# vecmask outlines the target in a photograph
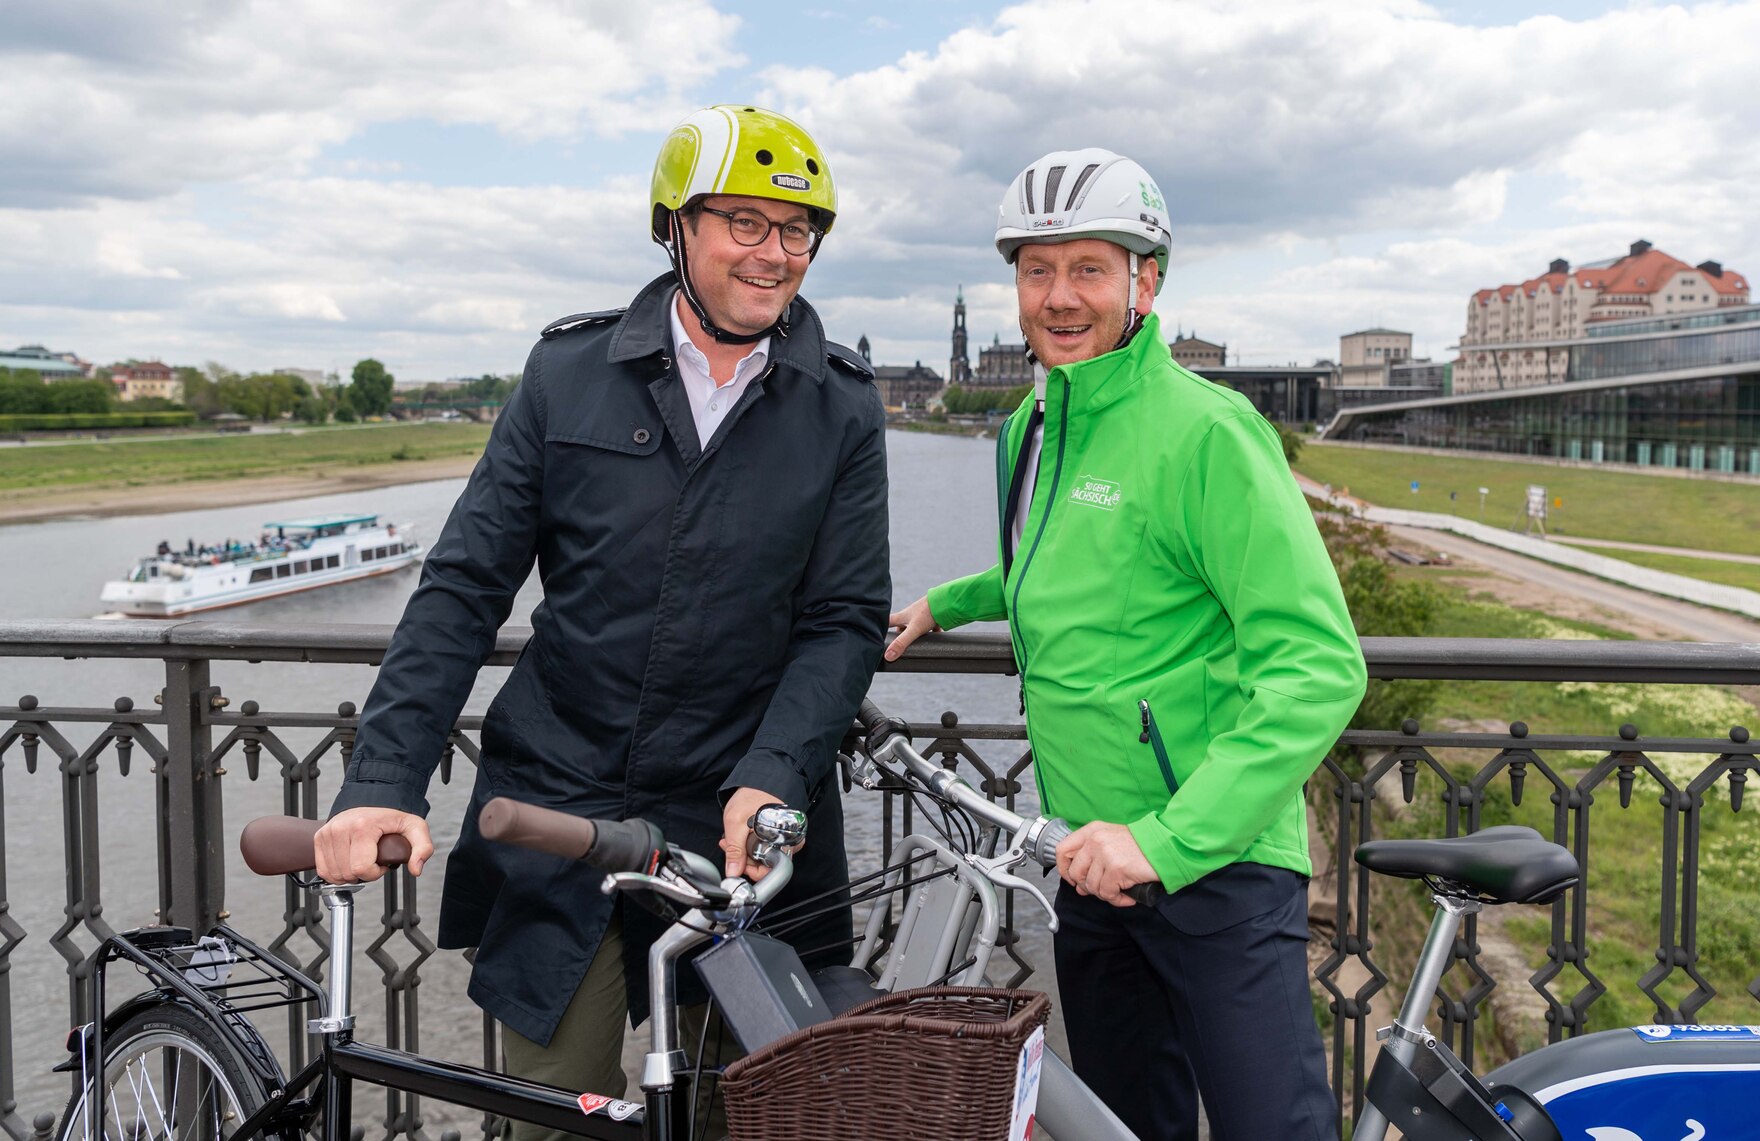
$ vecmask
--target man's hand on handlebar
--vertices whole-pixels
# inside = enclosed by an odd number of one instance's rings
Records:
[[[1137,901],[1125,894],[1126,889],[1138,884],[1156,882],[1159,878],[1126,826],[1096,821],[1079,828],[1059,844],[1056,851],[1058,875],[1083,895],[1093,895],[1114,906],[1122,907],[1135,906]]]
[[[902,610],[891,615],[888,621],[889,627],[901,631],[884,652],[885,661],[896,661],[923,633],[938,632],[941,628],[932,615],[926,597],[922,597]]]
[[[435,852],[426,821],[420,816],[388,808],[359,807],[343,811],[330,819],[314,836],[317,875],[329,883],[366,883],[382,878],[387,869],[379,864],[377,855],[379,838],[399,833],[408,839],[412,853],[407,865],[412,875],[419,875],[426,861]]]
[[[723,812],[724,837],[720,844],[724,854],[725,874],[730,877],[743,876],[755,882],[769,873],[770,868],[750,857],[750,821],[761,807],[782,802],[783,798],[762,790],[751,788],[740,788],[732,794]]]

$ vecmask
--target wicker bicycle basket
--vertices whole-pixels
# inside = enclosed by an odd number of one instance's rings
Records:
[[[1045,993],[988,988],[928,987],[884,996],[856,1006],[838,1018],[797,1031],[730,1065],[721,1081],[732,1141],[859,1141],[866,1138],[908,1138],[919,1141],[1004,1141],[1009,1131],[1021,1050],[1033,1031],[1047,1021],[1051,1004]]]

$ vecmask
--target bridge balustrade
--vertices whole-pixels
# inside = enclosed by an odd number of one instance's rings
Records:
[[[1548,923],[1544,965],[1498,966],[1483,952],[1478,919],[1467,920],[1436,1013],[1448,1041],[1471,1064],[1500,986],[1542,1006],[1549,1040],[1581,1032],[1611,986],[1640,992],[1658,1022],[1690,1022],[1717,994],[1701,963],[1702,857],[1708,814],[1753,813],[1743,794],[1757,754],[1745,726],[1705,726],[1706,737],[1651,740],[1628,724],[1605,736],[1542,736],[1513,718],[1507,731],[1426,730],[1414,722],[1347,732],[1309,784],[1319,854],[1309,914],[1324,952],[1312,955],[1342,1116],[1360,1099],[1375,1026],[1391,1020],[1397,996],[1380,997],[1390,978],[1384,910],[1412,947],[1422,938],[1422,903],[1378,885],[1350,859],[1355,844],[1390,831],[1456,835],[1488,826],[1487,806],[1496,803],[1500,820],[1537,793],[1549,800],[1542,829],[1575,852],[1585,871],[1581,885],[1541,912]],[[280,811],[310,818],[325,812],[354,740],[357,706],[345,701],[333,712],[267,709],[256,699],[234,704],[213,681],[214,663],[288,662],[312,669],[379,663],[391,626],[254,627],[212,622],[8,622],[0,622],[0,657],[157,660],[164,680],[151,709],[120,697],[108,708],[59,707],[30,694],[0,709],[0,1125],[12,1138],[48,1137],[68,1086],[20,1106],[20,1080],[35,1088],[60,1055],[62,1027],[88,1022],[89,954],[113,930],[104,910],[100,797],[126,796],[143,830],[150,811],[159,922],[202,930],[227,917],[229,850],[225,808],[238,783],[278,786]],[[1760,684],[1760,646],[1619,642],[1368,638],[1363,644],[1373,678],[1468,681],[1606,682],[1741,685]],[[458,994],[419,990],[424,973],[448,962],[424,933],[417,878],[400,871],[384,878],[377,932],[364,953],[379,968],[384,1015],[362,1031],[392,1046],[420,1050],[422,1017],[481,1020],[481,1061],[498,1060],[497,1027]],[[1628,897],[1634,884],[1598,878],[1593,843],[1605,814],[1640,812],[1650,806],[1657,824],[1654,966],[1637,977],[1604,978],[1591,956],[1591,901]],[[1033,812],[1029,752],[1020,724],[966,724],[947,711],[910,728],[920,746],[994,798]],[[64,920],[56,930],[27,930],[16,920],[6,872],[22,847],[58,843],[63,849]],[[321,979],[327,940],[316,896],[289,883],[276,888],[256,883],[253,891],[282,891],[280,931],[246,930],[295,967]],[[1005,635],[949,634],[927,640],[890,670],[910,672],[1000,674],[1014,671]],[[15,964],[52,951],[65,964],[65,1017],[35,1018],[28,1041],[17,1037],[26,1008],[14,1005]],[[389,1091],[371,1123],[383,1136],[426,1140],[436,1120],[493,1129]],[[57,781],[60,818],[7,819],[8,782]],[[481,717],[462,717],[452,729],[438,775],[444,783],[477,761]],[[852,797],[849,813],[875,813],[885,848],[918,824],[912,805]],[[285,1064],[297,1066],[310,1055],[301,1009],[270,1031]],[[1004,942],[1017,986],[1034,975],[1033,942],[1015,937],[1011,899]],[[530,631],[503,630],[490,664],[512,665]],[[1037,911],[1028,911],[1022,929],[1043,927]],[[1760,1002],[1760,977],[1745,987]]]

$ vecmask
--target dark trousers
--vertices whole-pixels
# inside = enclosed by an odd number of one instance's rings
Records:
[[[1143,1141],[1195,1140],[1200,1096],[1214,1141],[1337,1141],[1337,1119],[1307,982],[1306,878],[1290,870],[1238,863],[1214,873],[1152,907],[1117,908],[1061,885],[1056,900],[1055,962],[1073,1069]]]

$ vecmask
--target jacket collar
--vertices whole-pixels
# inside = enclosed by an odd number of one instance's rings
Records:
[[[625,362],[671,351],[670,315],[666,309],[679,285],[676,275],[669,270],[643,288],[626,310],[613,333],[608,358],[611,363]],[[785,337],[777,333],[771,337],[770,355],[774,368],[791,368],[804,373],[822,385],[826,366],[826,342],[821,322],[813,308],[798,295],[791,303],[788,312],[789,334]]]
[[[1171,363],[1171,355],[1161,336],[1158,315],[1150,313],[1133,339],[1125,346],[1089,360],[1058,366],[1049,371],[1050,387],[1056,388],[1060,380],[1069,382],[1069,415],[1075,417],[1096,411],[1120,399],[1136,386],[1150,371]]]

